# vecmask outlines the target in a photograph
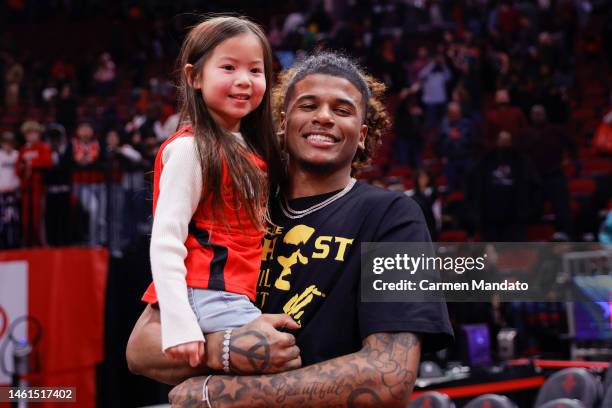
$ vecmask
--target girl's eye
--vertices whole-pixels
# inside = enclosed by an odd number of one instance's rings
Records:
[[[225,65],[221,67],[224,71],[225,70],[229,71],[234,70],[234,67],[231,65]]]
[[[261,73],[264,71],[260,68],[252,68],[251,71],[253,73]]]

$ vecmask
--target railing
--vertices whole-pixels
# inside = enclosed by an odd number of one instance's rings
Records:
[[[0,193],[0,249],[27,247],[80,245],[91,246],[107,246],[115,256],[120,256],[123,249],[135,240],[150,233],[152,193],[150,177],[142,168],[122,164],[118,160],[102,166],[83,168],[64,168],[57,166],[52,168],[32,170],[31,174],[21,179],[21,188],[17,191]]]

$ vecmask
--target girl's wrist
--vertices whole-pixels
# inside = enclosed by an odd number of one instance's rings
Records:
[[[216,333],[206,334],[206,340],[205,345],[206,351],[205,355],[206,363],[207,367],[211,369],[216,371],[220,371],[223,369],[222,358],[222,352],[223,332],[218,332]]]

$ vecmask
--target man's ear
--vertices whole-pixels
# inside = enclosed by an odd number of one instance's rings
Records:
[[[369,129],[367,125],[363,124],[360,129],[358,148],[362,150],[365,150],[365,141],[368,134]]]
[[[191,64],[186,64],[183,69],[186,80],[189,86],[195,89],[201,89],[201,84],[199,78],[199,76],[196,72],[194,75],[194,66]]]

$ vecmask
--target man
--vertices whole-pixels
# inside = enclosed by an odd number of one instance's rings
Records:
[[[383,86],[367,82],[364,75],[347,59],[328,52],[307,59],[284,76],[277,95],[282,101],[280,131],[287,156],[288,180],[280,196],[273,199],[272,218],[274,224],[264,242],[261,272],[258,283],[258,304],[266,314],[284,312],[289,315],[265,315],[232,334],[229,348],[232,371],[243,373],[277,372],[308,365],[302,369],[270,375],[196,377],[184,382],[171,392],[170,399],[174,406],[187,406],[202,400],[204,391],[213,407],[264,406],[405,406],[415,381],[421,349],[435,350],[447,346],[453,338],[445,305],[440,303],[363,303],[360,298],[360,243],[371,241],[429,241],[426,224],[418,206],[406,196],[356,182],[351,177],[353,166],[364,163],[371,157],[388,123],[385,110],[376,98]],[[162,381],[174,381],[198,372],[163,359],[160,352],[158,312],[148,308],[137,324],[128,347],[128,362],[132,370]],[[223,332],[207,336],[207,367],[221,369]],[[295,331],[295,336],[273,329],[284,326]]]
[[[495,107],[487,112],[485,116],[486,128],[486,138],[485,142],[487,149],[491,149],[495,148],[498,137],[501,131],[506,131],[513,135],[521,135],[526,128],[528,124],[524,114],[520,109],[510,104],[510,96],[507,89],[498,89],[495,94]]]
[[[20,149],[16,165],[16,171],[21,180],[22,195],[21,199],[22,211],[22,237],[24,246],[46,246],[46,239],[44,229],[44,182],[43,178],[46,171],[53,164],[50,147],[42,138],[44,127],[36,121],[28,120],[21,125],[21,130],[26,142]]]
[[[570,207],[570,194],[568,188],[568,182],[563,169],[565,152],[571,159],[575,167],[579,166],[577,147],[572,137],[560,126],[549,123],[547,112],[543,105],[534,105],[530,113],[532,125],[528,128],[523,138],[522,146],[523,150],[531,159],[536,166],[542,180],[544,198],[550,201],[555,218],[556,239],[568,240],[572,232],[572,217]]]
[[[444,173],[446,177],[450,191],[455,191],[461,188],[473,165],[472,160],[473,150],[473,146],[475,142],[474,125],[470,119],[464,117],[459,102],[449,102],[447,110],[447,115],[442,124],[437,139],[437,145],[438,153],[441,157],[444,165]]]
[[[529,158],[514,147],[513,137],[508,131],[501,131],[498,137],[496,148],[485,154],[478,162],[472,175],[472,182],[470,195],[472,207],[477,214],[482,240],[490,242],[519,242],[527,240],[527,225],[537,212],[539,208],[541,186],[537,172]]]

